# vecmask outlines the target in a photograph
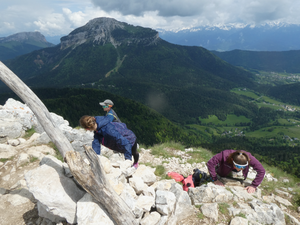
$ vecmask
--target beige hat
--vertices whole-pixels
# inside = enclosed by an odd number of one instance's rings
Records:
[[[106,106],[111,105],[113,106],[114,104],[111,100],[107,99],[103,102],[98,103],[102,106]]]

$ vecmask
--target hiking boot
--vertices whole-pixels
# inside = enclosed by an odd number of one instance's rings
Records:
[[[139,165],[138,163],[134,163],[133,166],[136,170],[137,169]]]

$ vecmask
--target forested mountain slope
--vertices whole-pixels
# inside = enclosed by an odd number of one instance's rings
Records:
[[[117,113],[122,122],[126,123],[129,129],[130,129],[136,134],[139,143],[147,145],[171,141],[175,141],[183,143],[187,146],[198,145],[207,141],[210,139],[207,135],[199,133],[200,132],[195,133],[182,127],[175,125],[166,118],[155,111],[135,101],[128,99],[103,91],[92,89],[81,89],[72,88],[56,89],[45,88],[41,89],[33,89],[34,93],[41,99],[48,109],[49,111],[63,116],[70,124],[73,128],[79,126],[79,119],[84,115],[99,116],[103,116],[106,114],[98,103],[106,99],[110,99],[115,103],[113,108]],[[4,105],[4,104],[8,98],[20,99],[15,95],[11,93],[0,95],[0,105]]]
[[[171,44],[159,38],[158,32],[148,28],[137,27],[108,18],[96,18],[85,25],[75,30],[61,39],[61,44],[54,47],[48,48],[25,55],[13,60],[5,61],[6,65],[31,87],[72,87],[70,86],[96,88],[138,101],[160,112],[169,119],[178,123],[195,122],[199,116],[205,117],[213,113],[221,118],[230,112],[249,116],[253,114],[253,106],[239,96],[229,92],[232,87],[254,87],[253,74],[233,66],[217,57],[202,47],[190,47]],[[189,109],[192,105],[193,110]]]

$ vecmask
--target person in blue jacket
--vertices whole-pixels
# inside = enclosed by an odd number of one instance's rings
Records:
[[[132,160],[132,155],[134,159],[133,167],[137,168],[138,166],[139,154],[137,150],[137,144],[135,135],[132,131],[128,129],[125,123],[115,122],[111,122],[111,118],[106,116],[97,116],[95,117],[86,115],[82,117],[79,122],[82,128],[89,130],[94,131],[94,139],[92,143],[92,147],[99,156],[101,152],[101,144],[113,150],[120,152],[124,154],[125,160]]]

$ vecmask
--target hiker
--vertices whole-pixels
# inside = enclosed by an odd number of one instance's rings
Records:
[[[111,149],[119,152],[124,153],[125,160],[132,160],[132,155],[134,158],[134,162],[132,166],[137,169],[138,167],[139,154],[137,150],[137,144],[135,135],[132,131],[128,129],[125,123],[115,122],[111,122],[109,117],[105,116],[98,116],[94,117],[85,115],[79,120],[80,124],[84,129],[94,131],[94,139],[92,143],[92,147],[99,156],[101,152],[101,144]]]
[[[107,112],[106,115],[107,116],[111,119],[112,122],[120,122],[121,124],[121,121],[114,110],[112,108],[114,104],[111,100],[107,99],[103,102],[98,103],[102,106],[103,110]]]
[[[251,185],[245,188],[248,193],[252,193],[256,191],[256,189],[261,183],[263,179],[265,174],[265,170],[260,162],[253,156],[248,152],[241,150],[225,150],[213,156],[207,163],[207,166],[210,174],[213,180],[215,185],[225,186],[222,182],[217,179],[217,174],[222,177],[228,176],[232,172],[238,172],[242,170],[244,178],[245,180],[247,177],[250,165],[257,173],[256,178],[252,181]]]

